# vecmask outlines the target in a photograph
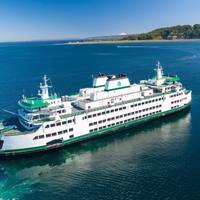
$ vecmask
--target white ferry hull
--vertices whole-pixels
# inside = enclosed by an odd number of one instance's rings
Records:
[[[63,140],[63,138],[59,137],[56,138],[50,141],[49,140],[46,144],[42,143],[35,146],[33,145],[35,144],[27,144],[25,148],[21,148],[23,143],[27,143],[27,141],[31,141],[29,137],[31,136],[29,134],[28,137],[22,137],[12,138],[8,143],[12,144],[12,148],[8,149],[4,148],[5,149],[0,150],[0,156],[3,157],[18,156],[27,155],[40,152],[56,150],[72,144],[77,143],[96,137],[104,135],[111,133],[114,133],[121,130],[135,126],[139,125],[142,123],[144,123],[176,113],[190,108],[191,103],[189,101],[189,103],[182,106],[173,110],[171,110],[164,112],[159,113],[149,117],[143,118],[137,120],[131,121],[118,125],[108,128],[103,129],[99,131],[96,131],[96,133],[88,133],[71,139]],[[18,146],[13,146],[13,144],[17,144],[17,140],[21,141],[20,142],[20,148],[16,147]],[[52,144],[48,145],[47,143],[55,140],[55,144]]]

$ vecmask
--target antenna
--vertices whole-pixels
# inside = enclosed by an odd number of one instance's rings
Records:
[[[160,68],[161,67],[160,62],[161,61],[158,61],[156,66],[158,67],[156,68]]]
[[[159,61],[158,61],[156,65],[157,68],[155,70],[157,74],[157,79],[159,79],[157,80],[162,79],[163,71],[162,67]]]
[[[40,83],[40,91],[38,93],[39,97],[40,95],[42,99],[48,99],[49,97],[49,90],[48,89],[52,86],[48,86],[48,83],[47,83],[49,79],[48,79],[46,75],[44,75],[43,79],[43,83],[44,84]]]

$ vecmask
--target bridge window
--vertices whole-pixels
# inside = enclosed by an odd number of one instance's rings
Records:
[[[35,115],[34,117],[33,115],[33,120],[38,120],[39,119],[39,115]]]

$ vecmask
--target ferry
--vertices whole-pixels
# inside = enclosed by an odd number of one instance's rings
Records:
[[[2,121],[0,125],[0,156],[10,156],[34,153],[39,152],[45,152],[54,149],[60,148],[70,144],[78,142],[94,137],[108,134],[127,127],[132,128],[136,125],[142,123],[184,110],[191,105],[192,96],[192,92],[184,87],[177,75],[165,75],[159,61],[155,69],[155,75],[152,79],[142,80],[138,83],[131,84],[127,75],[123,74],[113,75],[109,75],[100,73],[95,77],[93,77],[93,85],[89,88],[83,88],[75,95],[67,95],[61,96],[51,92],[51,86],[49,84],[49,80],[46,75],[43,78],[43,83],[40,83],[40,90],[36,96],[27,97],[23,95],[18,102],[19,108],[17,114],[17,122],[11,124],[9,120]]]

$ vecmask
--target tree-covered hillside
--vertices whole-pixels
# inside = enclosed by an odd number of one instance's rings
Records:
[[[200,37],[200,24],[196,24],[192,26],[190,25],[181,25],[169,27],[162,28],[156,29],[147,33],[138,34],[134,34],[130,35],[123,39],[136,40],[152,40],[173,39],[199,39]]]

